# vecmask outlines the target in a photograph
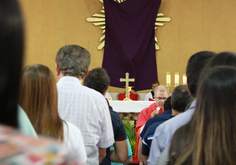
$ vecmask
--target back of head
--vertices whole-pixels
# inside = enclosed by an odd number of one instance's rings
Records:
[[[87,74],[87,75],[84,80],[84,85],[97,91],[101,93],[101,94],[105,94],[104,93],[108,88],[110,83],[110,79],[108,75],[107,74],[106,70],[102,68],[96,68],[92,70]]]
[[[59,135],[62,128],[62,123],[59,117],[57,109],[57,92],[55,79],[53,74],[50,69],[46,66],[39,64],[28,66],[23,70],[20,86],[20,92],[19,103],[25,111],[29,118],[37,133],[46,136],[52,137],[59,140]]]
[[[215,66],[223,65],[236,67],[236,53],[230,52],[222,52],[218,54],[209,60],[209,61],[201,73],[200,77],[203,77],[209,68],[211,68]]]
[[[164,103],[164,111],[169,110],[173,109],[172,108],[171,103],[171,96],[169,96]]]
[[[180,112],[184,112],[186,108],[187,105],[191,103],[192,99],[192,97],[190,93],[188,91],[186,86],[185,85],[181,85],[177,87],[176,87],[173,92],[172,95],[171,103],[172,107],[172,109]]]
[[[187,69],[186,68],[187,80],[187,84],[191,94],[192,94],[193,97],[196,97],[196,94],[198,86],[198,80],[200,76],[199,76],[202,70],[207,63],[215,54],[215,53],[207,51],[201,51],[203,52],[199,52],[191,56],[188,62]]]
[[[59,69],[63,76],[72,76],[82,79],[85,75],[87,73],[90,62],[90,53],[84,48],[80,46],[76,45],[66,45],[59,50],[56,57],[56,62],[58,65]]]
[[[22,67],[24,40],[23,27],[23,23],[20,9],[19,5],[16,0],[1,0],[0,3],[0,81],[0,98],[1,102],[0,121],[1,124],[9,125],[14,127],[18,127],[17,112],[17,104],[19,85],[20,78],[20,74]]]
[[[212,68],[211,68],[205,73],[206,75],[202,80],[199,85],[197,97],[197,103],[193,119],[194,126],[200,123],[203,123],[198,126],[198,133],[203,135],[205,139],[204,141],[202,137],[201,148],[208,148],[207,160],[213,161],[214,162],[205,164],[236,164],[235,152],[236,141],[235,143],[236,133],[235,129],[236,127],[236,119],[235,121],[236,112],[235,110],[236,104],[235,100],[236,96],[236,92],[235,88],[236,84],[236,71],[235,67],[223,66],[217,66]]]
[[[224,124],[220,122],[229,122],[229,123],[233,122],[235,125],[231,125],[236,127],[236,121],[234,119],[235,114],[236,116],[236,112],[235,110],[236,104],[235,100],[236,96],[236,92],[235,88],[236,84],[236,69],[235,67],[227,66],[217,66],[215,67],[209,68],[205,74],[206,74],[200,82],[199,85],[198,93],[197,98],[197,103],[195,113],[205,117],[207,116],[210,118],[201,118],[201,120],[207,119],[209,123],[215,120],[222,120],[216,125],[220,124]],[[227,130],[224,131],[228,131],[228,128]]]

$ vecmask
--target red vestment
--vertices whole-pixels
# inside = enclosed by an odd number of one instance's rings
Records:
[[[151,113],[157,108],[156,103],[151,104],[149,107],[148,107],[142,110],[139,115],[138,118],[136,125],[135,131],[137,135],[139,129],[147,122],[147,120],[151,118]]]
[[[136,139],[135,150],[134,158],[137,158],[138,156],[138,147],[140,136],[139,137],[140,129],[147,121],[147,120],[151,118],[151,113],[156,110],[157,106],[156,107],[156,103],[151,104],[149,107],[148,107],[142,110],[139,115],[136,125],[135,131],[136,135]],[[163,111],[164,110],[160,109],[159,114],[163,113]]]

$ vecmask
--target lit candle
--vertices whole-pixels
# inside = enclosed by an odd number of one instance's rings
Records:
[[[166,87],[170,87],[171,85],[171,77],[170,72],[167,72],[166,79]]]
[[[183,74],[183,85],[186,85],[187,83],[187,79],[186,74]]]
[[[179,86],[179,72],[175,72],[175,87]]]

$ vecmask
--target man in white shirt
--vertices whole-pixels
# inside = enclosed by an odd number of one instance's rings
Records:
[[[155,88],[159,85],[159,81],[157,80],[153,80],[152,83],[152,87],[153,91],[146,93],[144,101],[154,101],[155,100],[154,96],[154,92]]]
[[[66,45],[59,50],[56,57],[56,74],[58,78],[57,88],[58,90],[58,110],[61,118],[74,124],[80,129],[82,134],[83,138],[88,159],[87,160],[87,165],[97,165],[105,158],[106,154],[106,149],[114,143],[113,131],[112,126],[110,115],[107,103],[104,97],[100,93],[81,84],[81,80],[85,77],[88,72],[88,68],[90,63],[90,53],[85,49],[77,45]]]

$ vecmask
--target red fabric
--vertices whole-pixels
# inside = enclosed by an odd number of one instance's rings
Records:
[[[138,94],[133,94],[131,91],[130,94],[130,99],[136,101],[138,100]],[[124,94],[119,94],[118,96],[119,100],[123,100],[125,98],[125,94],[127,93],[122,93]]]
[[[142,110],[140,113],[137,121],[135,131],[137,135],[138,130],[145,124],[147,120],[151,118],[151,113],[157,108],[156,103],[151,104],[149,107],[148,107]]]
[[[136,125],[135,131],[136,135],[136,139],[135,150],[134,158],[138,158],[138,147],[140,136],[139,137],[140,129],[147,121],[147,120],[151,118],[151,113],[157,108],[156,103],[154,103],[152,104],[148,107],[142,110],[139,115]],[[159,114],[163,113],[163,111],[164,110],[160,109]]]
[[[139,136],[138,137],[136,133],[136,139],[135,147],[135,151],[134,155],[133,160],[136,160],[136,162],[140,162],[138,159],[138,147],[140,136]],[[139,135],[140,132],[140,128],[138,131],[138,135]]]
[[[153,99],[149,98],[149,101],[156,101]]]
[[[165,111],[162,109],[161,109],[159,110],[159,114],[161,114]]]

